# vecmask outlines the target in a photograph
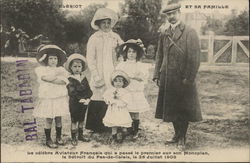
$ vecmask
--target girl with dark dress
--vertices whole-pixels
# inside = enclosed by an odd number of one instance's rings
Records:
[[[88,81],[85,75],[83,74],[87,67],[87,63],[85,57],[79,54],[72,54],[68,59],[65,65],[65,68],[72,74],[68,77],[69,83],[67,86],[69,98],[69,106],[71,118],[71,130],[72,142],[71,140],[72,145],[76,146],[78,142],[77,140],[84,141],[82,142],[87,142],[90,140],[83,136],[83,128],[85,116],[88,104],[93,93],[92,92],[88,83]],[[78,140],[77,138],[77,132],[78,133]]]

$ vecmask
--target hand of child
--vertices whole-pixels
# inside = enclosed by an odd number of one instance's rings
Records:
[[[90,99],[86,99],[84,105],[88,105],[90,101]]]
[[[120,101],[117,101],[117,105],[118,107],[122,107],[126,106],[126,103],[122,101],[118,100]]]
[[[81,103],[85,103],[87,101],[84,99],[80,99],[79,102]]]
[[[57,77],[50,75],[45,75],[41,77],[42,80],[47,82],[51,82],[57,79],[55,78]]]
[[[139,82],[144,81],[140,78],[135,76],[133,79],[139,81]]]
[[[79,102],[85,104],[83,105],[88,105],[90,101],[90,99],[80,99]]]

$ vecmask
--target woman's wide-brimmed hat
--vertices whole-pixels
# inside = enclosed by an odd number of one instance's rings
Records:
[[[62,64],[66,62],[66,60],[67,60],[65,51],[62,50],[62,49],[55,45],[40,45],[37,50],[37,53],[36,58],[39,63],[43,65],[45,65],[44,60],[45,62],[45,60],[48,56],[50,54],[56,54],[58,58],[58,64],[60,65],[64,65]]]
[[[91,22],[91,27],[96,30],[99,30],[99,27],[94,23],[98,20],[107,19],[111,19],[111,27],[112,29],[117,22],[118,21],[118,17],[116,13],[112,10],[108,8],[99,8],[96,12]]]
[[[83,61],[84,65],[83,64],[84,68],[83,66],[83,71],[87,69],[87,63],[86,59],[83,55],[76,53],[72,54],[68,57],[68,58],[64,66],[65,66],[65,69],[70,72],[71,71],[69,65],[70,67],[71,62],[76,59]]]
[[[137,55],[141,56],[138,58],[141,58],[145,53],[145,48],[143,43],[140,39],[134,40],[135,39],[130,39],[128,40],[119,46],[119,50],[120,52],[124,52],[126,48],[130,45],[135,45],[137,51]]]
[[[125,83],[123,84],[126,84],[122,87],[127,87],[129,85],[130,81],[130,80],[127,74],[123,71],[119,70],[116,70],[112,73],[111,78],[111,84],[113,80],[118,76],[120,76],[124,77],[127,82]]]

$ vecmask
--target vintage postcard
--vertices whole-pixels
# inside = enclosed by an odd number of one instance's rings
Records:
[[[97,0],[0,0],[1,22],[1,162],[155,162],[250,162],[249,139],[250,134],[249,127],[249,0]]]

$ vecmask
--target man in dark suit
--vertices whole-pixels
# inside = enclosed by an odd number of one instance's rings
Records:
[[[163,10],[170,25],[165,31],[161,33],[158,43],[155,68],[153,79],[159,87],[159,91],[155,117],[161,119],[165,122],[172,122],[175,133],[174,137],[165,143],[177,143],[178,147],[185,148],[186,136],[189,122],[194,122],[202,120],[200,106],[195,81],[196,76],[200,63],[200,52],[199,39],[196,31],[180,21],[180,4],[171,4],[164,10]]]

